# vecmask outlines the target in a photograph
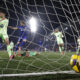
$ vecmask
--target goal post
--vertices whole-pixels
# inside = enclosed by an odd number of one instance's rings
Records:
[[[0,77],[24,77],[37,76],[50,75],[63,74],[78,74],[73,71],[55,71],[53,72],[43,72],[31,73],[24,73],[20,74],[22,73],[18,74],[1,74]]]

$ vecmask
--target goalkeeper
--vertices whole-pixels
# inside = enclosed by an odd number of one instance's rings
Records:
[[[9,21],[5,16],[6,15],[4,11],[0,11],[0,37],[2,40],[2,42],[5,42],[7,46],[7,51],[9,55],[10,60],[14,59],[13,58],[13,55],[11,54],[12,52],[11,51],[11,47],[9,43],[9,38],[7,33],[7,29]]]
[[[30,57],[40,54],[38,52],[34,51],[28,51],[28,49],[25,49],[27,50],[20,55],[23,56]]]
[[[56,37],[57,43],[59,47],[59,52],[60,50],[61,54],[64,54],[64,43],[62,37],[63,39],[63,35],[62,32],[60,32],[58,28],[56,29],[54,29],[56,30],[52,32],[51,35],[55,35]]]
[[[77,40],[78,44],[77,54],[79,54],[80,46],[80,35]]]

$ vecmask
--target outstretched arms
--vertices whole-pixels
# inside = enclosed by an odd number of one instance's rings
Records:
[[[56,34],[55,33],[54,29],[53,32],[50,34],[52,35]]]
[[[64,37],[61,31],[61,37],[63,38]]]
[[[14,30],[15,30],[19,29],[16,27],[9,26],[7,27]]]

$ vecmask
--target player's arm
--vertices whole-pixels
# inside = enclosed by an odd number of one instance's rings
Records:
[[[61,38],[63,38],[64,37],[61,31]]]
[[[54,32],[52,32],[51,35],[54,35]]]
[[[55,35],[54,29],[52,33],[51,34],[51,35]]]
[[[9,28],[12,29],[17,30],[19,28],[16,27],[8,26],[9,22],[8,18],[6,21],[5,19],[4,25]]]
[[[78,40],[80,39],[77,39],[77,42],[79,46],[79,41]]]
[[[77,41],[78,43],[78,38]]]
[[[15,30],[19,29],[16,27],[9,26],[7,27],[14,30]]]

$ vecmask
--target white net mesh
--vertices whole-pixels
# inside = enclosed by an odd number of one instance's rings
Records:
[[[0,74],[9,74],[21,73],[44,72],[48,71],[51,72],[58,71],[62,71],[71,70],[71,68],[69,65],[69,60],[72,54],[75,53],[77,46],[77,37],[79,36],[80,24],[80,17],[79,19],[80,11],[80,1],[78,0],[0,0],[0,8],[5,9],[7,13],[7,16],[9,20],[9,25],[11,26],[18,27],[19,25],[20,20],[24,20],[26,22],[27,26],[29,26],[28,23],[30,22],[28,22],[31,16],[35,17],[37,20],[37,32],[35,33],[30,34],[30,32],[27,36],[27,41],[23,47],[22,45],[22,50],[21,52],[27,48],[30,50],[32,50],[40,52],[41,53],[37,56],[29,57],[30,58],[22,57],[16,57],[14,60],[10,61],[8,60],[8,56],[6,51],[4,51],[5,49],[5,44],[0,44],[1,45],[0,58]],[[57,47],[55,36],[52,36],[50,35],[55,28],[59,28],[59,29],[63,34],[64,36],[63,41],[64,39],[65,49],[65,55],[61,55],[58,51],[58,45]],[[15,47],[17,42],[17,41],[19,37],[18,33],[18,29],[17,31],[9,29],[8,28],[8,32],[9,36],[11,42],[12,40],[15,44]],[[39,44],[42,43],[41,45]],[[46,48],[46,53],[45,51]]]

